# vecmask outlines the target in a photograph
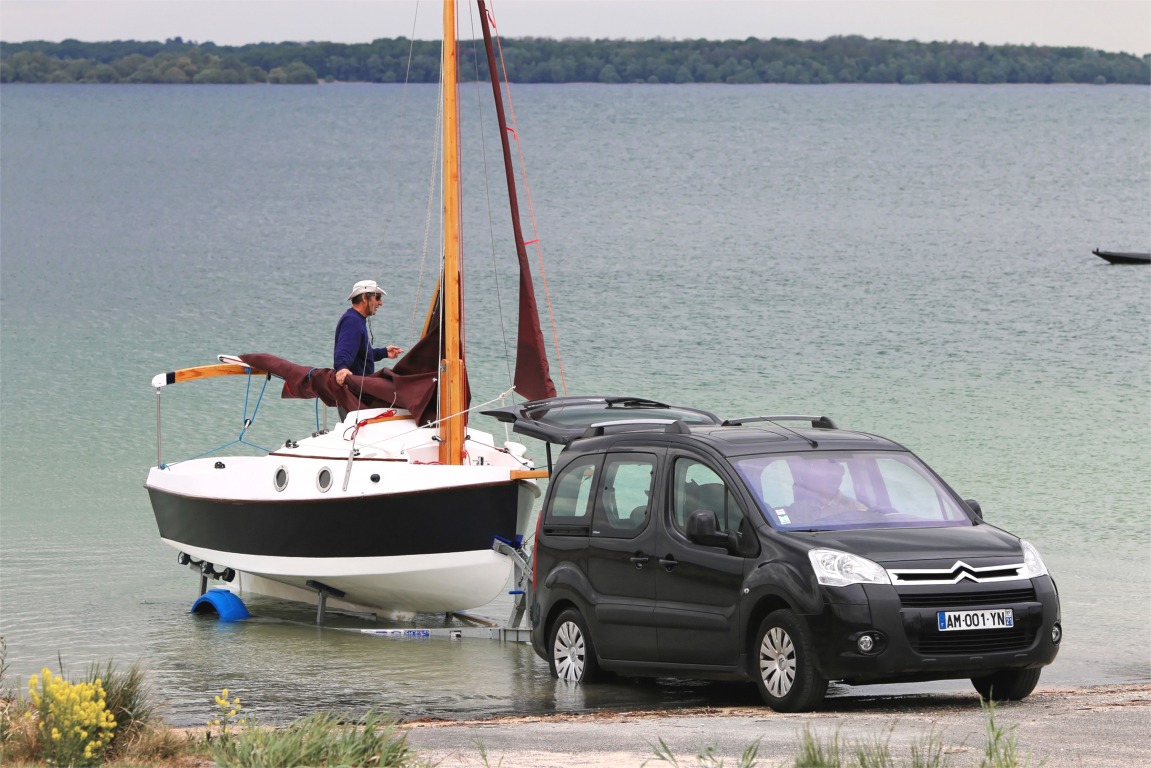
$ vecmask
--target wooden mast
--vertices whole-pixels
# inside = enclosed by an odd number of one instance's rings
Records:
[[[444,253],[442,305],[443,309],[442,327],[443,357],[441,361],[438,400],[441,442],[439,452],[440,464],[458,465],[462,463],[466,422],[464,396],[465,371],[462,350],[462,322],[460,260],[460,178],[458,94],[457,84],[458,74],[454,0],[444,0],[443,61],[442,85],[443,93],[443,243]]]

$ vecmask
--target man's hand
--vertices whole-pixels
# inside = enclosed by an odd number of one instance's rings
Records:
[[[351,373],[350,369],[345,368],[336,372],[335,376],[336,382],[339,386],[343,386],[346,379]]]
[[[394,345],[389,345],[385,348],[387,349],[388,358],[393,359],[399,356],[404,353],[404,349]]]

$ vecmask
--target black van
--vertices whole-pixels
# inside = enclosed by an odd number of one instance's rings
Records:
[[[781,712],[804,711],[819,705],[831,680],[860,684],[969,678],[982,696],[1002,700],[1024,699],[1035,688],[1042,668],[1056,658],[1062,633],[1057,589],[1035,546],[984,521],[978,503],[963,500],[914,454],[895,442],[871,434],[842,430],[826,417],[769,416],[723,421],[707,411],[669,406],[637,398],[590,397],[540,400],[487,413],[515,425],[516,431],[566,446],[555,462],[534,542],[529,610],[534,648],[560,679],[590,683],[602,670],[626,674],[754,681],[766,705]]]

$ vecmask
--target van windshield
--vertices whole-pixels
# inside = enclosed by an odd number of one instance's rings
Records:
[[[770,454],[737,458],[733,462],[766,517],[774,527],[790,530],[970,526],[973,520],[951,492],[912,454],[895,452],[816,452],[801,454]]]

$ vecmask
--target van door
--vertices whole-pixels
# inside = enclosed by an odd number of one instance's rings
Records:
[[[605,455],[588,544],[587,573],[592,590],[593,616],[588,617],[594,626],[590,628],[600,656],[607,659],[654,660],[657,639],[654,621],[656,562],[654,542],[655,533],[651,503],[656,465],[656,454],[641,452],[612,452]]]
[[[656,615],[660,661],[666,662],[732,666],[739,661],[742,633],[739,610],[741,593],[750,556],[758,552],[758,541],[741,505],[729,485],[713,467],[698,458],[682,455],[673,458],[670,476],[670,493],[662,511],[656,568]],[[741,551],[734,554],[721,547],[701,545],[688,540],[686,532],[689,515],[698,510],[709,510],[715,513],[719,531],[734,531]]]

